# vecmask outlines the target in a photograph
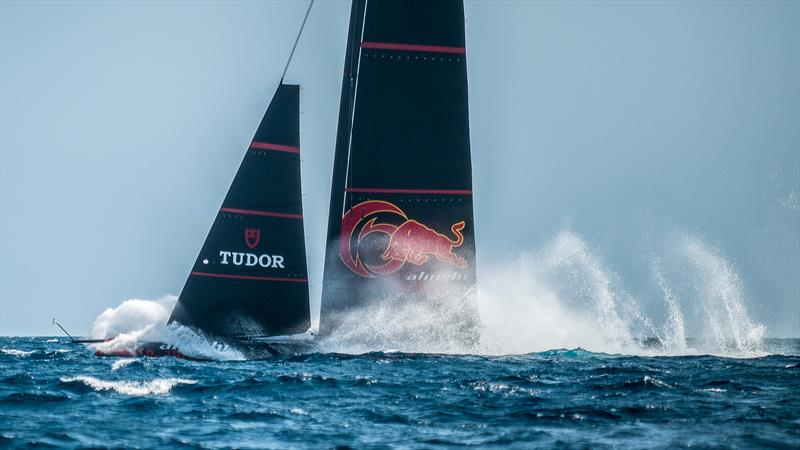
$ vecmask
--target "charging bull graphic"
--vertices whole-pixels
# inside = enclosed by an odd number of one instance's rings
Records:
[[[466,222],[461,221],[452,225],[450,229],[454,239],[410,218],[396,205],[383,201],[372,200],[359,203],[343,215],[339,247],[340,258],[349,269],[359,275],[366,277],[374,277],[395,272],[406,264],[423,265],[432,258],[460,269],[467,268],[467,262],[453,251],[464,243],[463,231]],[[375,233],[380,233],[389,238],[385,249],[370,248],[362,245],[366,237]],[[397,216],[394,222],[401,221],[399,225],[384,222],[378,223],[379,216]],[[365,250],[378,258],[372,258],[372,262],[365,262],[360,252]],[[356,239],[352,239],[359,226],[361,227]],[[355,240],[355,252],[353,246]]]

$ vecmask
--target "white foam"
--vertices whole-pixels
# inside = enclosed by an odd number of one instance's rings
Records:
[[[133,352],[144,342],[161,342],[172,346],[185,355],[201,359],[226,360],[240,360],[245,359],[241,353],[225,345],[210,341],[203,336],[188,328],[175,324],[167,325],[171,310],[178,298],[174,296],[166,296],[156,300],[134,299],[124,301],[118,307],[106,309],[95,321],[92,336],[97,339],[114,339],[94,345],[96,349],[108,352],[125,350]]]
[[[32,354],[36,352],[34,351],[27,351],[15,349],[10,349],[2,348],[4,349],[0,349],[0,352],[7,355],[21,357],[26,357],[31,355]]]
[[[196,384],[196,380],[176,378],[158,378],[147,381],[108,381],[89,376],[78,376],[74,377],[64,377],[59,379],[63,382],[81,382],[90,387],[96,391],[103,391],[112,390],[118,393],[131,396],[162,395],[168,394],[173,387],[179,384]]]
[[[126,366],[134,362],[136,360],[132,359],[128,358],[129,359],[122,359],[114,361],[111,366],[111,370],[114,371]]]
[[[724,393],[728,391],[726,389],[716,388],[708,388],[706,389],[702,389],[700,390],[704,392],[723,393]]]

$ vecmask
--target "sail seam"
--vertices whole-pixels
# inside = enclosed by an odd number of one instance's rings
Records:
[[[375,42],[371,42],[363,41],[360,48],[387,50],[424,52],[435,53],[466,54],[466,47],[439,46],[433,45],[424,45],[410,44]]]
[[[269,150],[298,154],[300,153],[300,148],[298,147],[279,144],[270,143],[266,142],[252,141],[250,145],[250,149]]]
[[[303,219],[303,215],[301,214],[282,213],[265,211],[252,210],[233,208],[221,208],[220,212],[234,213],[238,214],[249,215],[261,216],[274,217],[294,219]]]
[[[307,283],[308,280],[305,278],[293,278],[275,277],[257,276],[243,275],[223,274],[193,271],[190,275],[221,278],[240,279],[264,281],[277,281],[294,282]]]
[[[381,188],[354,188],[350,187],[345,189],[347,192],[360,193],[387,193],[410,194],[432,194],[455,195],[472,195],[472,190],[435,189],[403,189]]]

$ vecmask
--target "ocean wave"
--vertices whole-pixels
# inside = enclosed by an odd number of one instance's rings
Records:
[[[27,351],[15,349],[10,349],[2,348],[4,349],[0,349],[0,353],[5,354],[10,356],[23,357],[27,357],[36,352],[34,351]]]
[[[516,356],[436,355],[373,352],[362,356],[329,354],[278,357],[267,361],[199,363],[163,358],[98,359],[82,346],[70,347],[69,358],[37,360],[65,346],[35,338],[0,339],[0,348],[36,351],[25,359],[0,354],[0,423],[8,422],[0,448],[34,446],[73,447],[259,447],[282,448],[335,445],[357,447],[379,442],[390,447],[432,447],[437,442],[484,447],[643,447],[713,446],[722,441],[732,447],[798,447],[797,421],[800,357],[779,356],[742,360],[711,356],[649,357],[610,355],[572,348]],[[800,349],[800,340],[781,341],[785,348]],[[131,430],[159,430],[133,434]]]
[[[105,391],[112,390],[118,393],[131,396],[162,395],[168,394],[174,386],[181,384],[196,384],[196,380],[177,378],[158,378],[147,381],[111,381],[103,380],[90,376],[76,376],[74,377],[63,377],[59,380],[65,383],[81,383],[91,388],[96,391]]]
[[[133,363],[137,361],[131,358],[126,358],[128,359],[121,359],[113,362],[111,366],[111,370],[114,371]]]
[[[13,405],[30,405],[35,404],[60,402],[69,400],[69,396],[60,393],[44,392],[40,393],[36,392],[16,392],[0,398],[0,404]]]

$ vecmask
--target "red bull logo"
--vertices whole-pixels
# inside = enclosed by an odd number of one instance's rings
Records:
[[[360,203],[345,213],[342,219],[340,242],[340,258],[349,269],[359,275],[366,277],[373,277],[393,273],[408,263],[419,266],[425,264],[432,258],[460,269],[467,268],[467,262],[453,251],[464,243],[462,231],[466,225],[464,221],[457,222],[450,227],[452,238],[408,217],[400,208],[390,202],[372,200]],[[382,234],[388,243],[384,248],[377,248],[361,245],[368,237],[377,234]],[[388,216],[395,216],[393,222],[402,222],[398,225],[386,222],[378,222],[378,218]],[[365,250],[380,258],[372,258],[370,262],[366,261],[359,252]],[[359,228],[358,235],[354,236]]]

